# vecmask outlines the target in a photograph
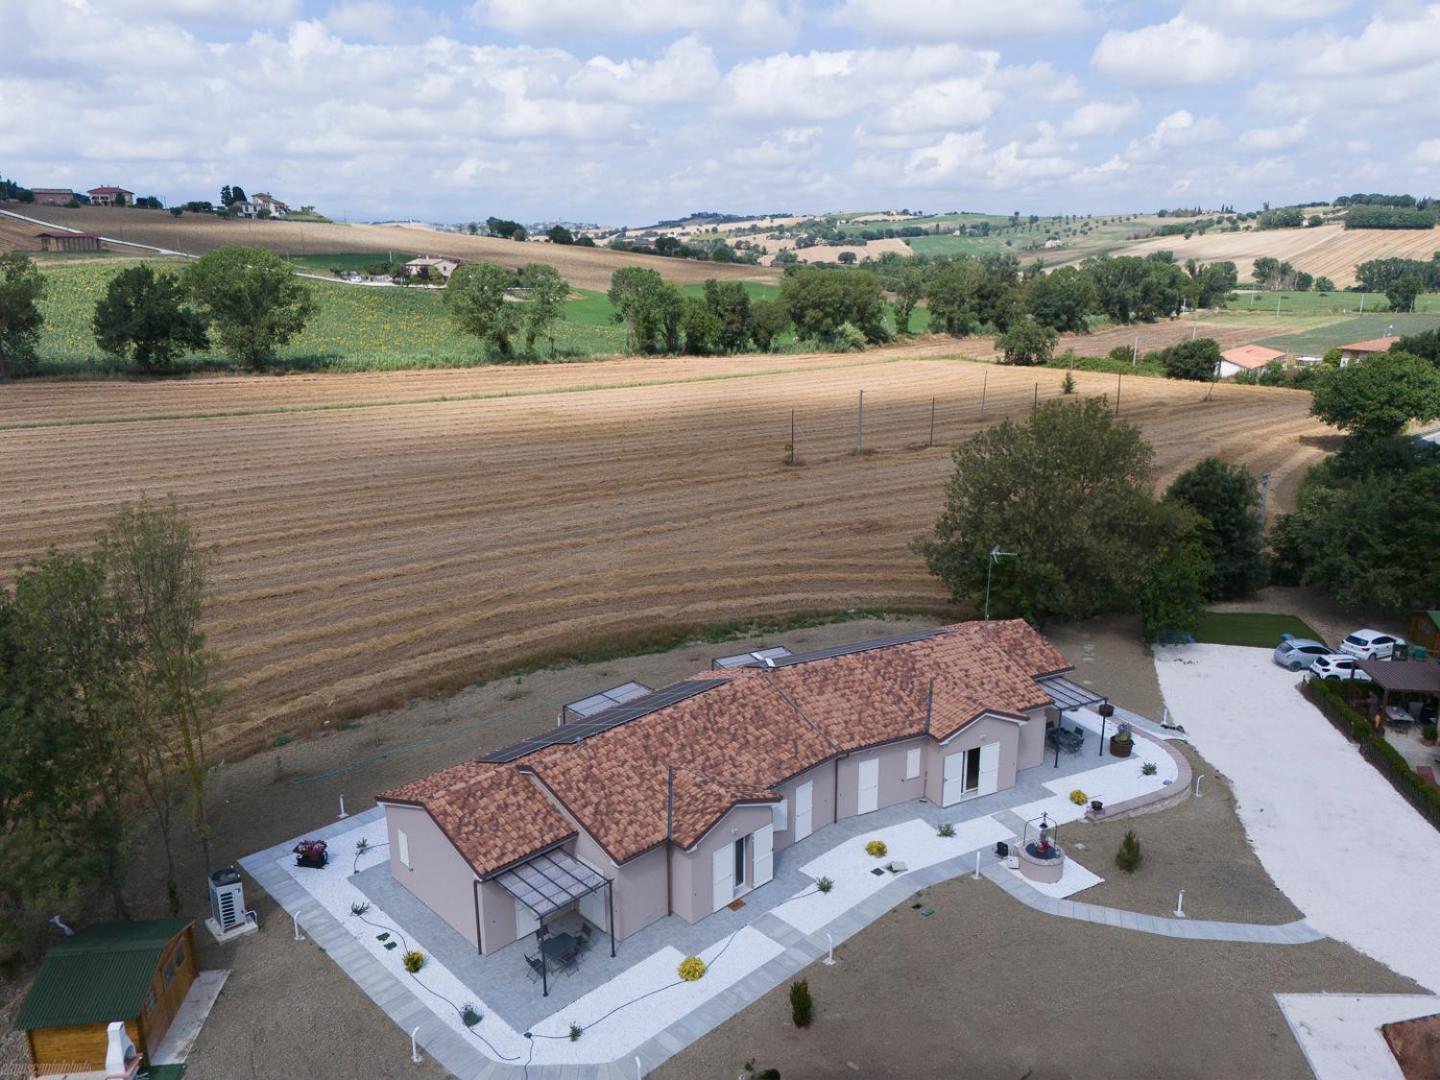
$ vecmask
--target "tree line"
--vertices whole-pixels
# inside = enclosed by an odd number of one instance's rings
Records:
[[[12,588],[0,589],[0,812],[0,959],[28,954],[42,942],[50,914],[84,918],[102,905],[118,918],[129,917],[126,889],[131,854],[140,840],[158,838],[166,863],[165,889],[171,914],[180,911],[175,845],[187,836],[197,844],[205,867],[210,865],[206,796],[209,728],[220,695],[211,680],[215,661],[199,628],[211,559],[178,506],[142,501],[121,510],[106,524],[90,555],[50,551],[21,570]]]

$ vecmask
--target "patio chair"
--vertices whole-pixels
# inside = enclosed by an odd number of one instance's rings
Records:
[[[525,953],[525,960],[529,969],[529,978],[532,982],[542,978],[545,970],[545,965],[542,958],[533,957]]]
[[[579,955],[582,947],[579,939],[577,937],[575,946],[555,958],[555,964],[561,972],[573,975],[578,969]]]

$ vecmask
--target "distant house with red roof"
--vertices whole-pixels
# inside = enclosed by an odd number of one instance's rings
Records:
[[[1387,352],[1394,343],[1400,340],[1399,336],[1388,336],[1380,338],[1357,342],[1340,346],[1340,363],[1342,367],[1346,366],[1353,360],[1360,360],[1377,353]]]
[[[96,206],[117,206],[121,207],[134,205],[134,193],[125,189],[113,186],[104,186],[91,189],[87,192],[92,204]]]
[[[1276,361],[1283,361],[1287,354],[1283,351],[1254,344],[1246,344],[1222,351],[1218,369],[1218,377],[1227,378],[1243,372],[1260,370],[1270,363]]]

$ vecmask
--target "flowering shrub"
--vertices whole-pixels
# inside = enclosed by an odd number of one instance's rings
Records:
[[[888,851],[887,845],[882,840],[870,840],[865,846],[865,851],[873,857],[878,858],[884,857]]]
[[[697,956],[687,956],[680,964],[677,972],[682,980],[691,982],[699,980],[706,972],[706,967],[703,961]]]
[[[402,958],[402,964],[406,971],[413,974],[418,972],[424,965],[425,959],[422,953],[417,950],[412,950],[404,954]]]
[[[1074,805],[1083,806],[1089,801],[1088,797],[1084,791],[1080,789],[1074,789],[1069,795],[1069,799]]]

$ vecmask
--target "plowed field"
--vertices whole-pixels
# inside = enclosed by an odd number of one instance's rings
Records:
[[[1009,369],[939,358],[886,354],[751,359],[606,361],[575,368],[510,368],[305,378],[214,378],[172,383],[37,383],[0,389],[0,423],[41,425],[0,428],[0,566],[6,571],[48,546],[82,547],[111,510],[141,494],[177,497],[219,553],[207,630],[223,661],[224,739],[235,748],[472,680],[513,664],[677,628],[766,613],[870,606],[936,607],[946,598],[906,545],[938,515],[951,446],[1005,415],[1024,417],[1035,394],[1057,396],[1062,372]],[[1272,472],[1271,507],[1285,508],[1325,429],[1307,416],[1308,396],[1292,391],[1219,385],[1204,403],[1205,386],[1131,377],[1123,382],[1121,413],[1143,425],[1166,477],[1209,452]],[[1114,376],[1076,375],[1081,395],[1114,393]],[[856,398],[865,389],[865,454],[854,455]],[[798,466],[784,464],[792,408],[796,415]],[[932,396],[936,403],[935,446],[926,448]]]
[[[1355,283],[1354,267],[1372,259],[1396,257],[1428,261],[1440,247],[1440,230],[1347,230],[1336,224],[1311,228],[1246,231],[1231,233],[1212,232],[1186,239],[1182,236],[1157,237],[1122,247],[1111,253],[1117,255],[1144,255],[1157,250],[1173,250],[1177,263],[1193,257],[1203,262],[1234,260],[1242,283],[1251,282],[1254,258],[1268,256],[1290,262],[1299,270],[1331,278],[1337,287],[1344,288]]]

